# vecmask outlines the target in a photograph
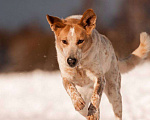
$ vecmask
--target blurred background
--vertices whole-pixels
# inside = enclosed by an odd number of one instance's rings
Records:
[[[74,111],[74,110],[70,100],[62,86],[61,81],[60,72],[52,72],[58,70],[58,66],[56,56],[54,34],[50,29],[46,19],[46,14],[57,16],[61,18],[65,18],[68,16],[75,14],[82,14],[87,9],[92,7],[97,15],[97,24],[96,29],[102,34],[106,35],[112,43],[116,53],[120,59],[126,57],[139,46],[140,33],[144,31],[150,34],[150,0],[72,0],[12,0],[1,0],[0,3],[0,98],[0,120],[61,120],[71,120],[84,119]],[[130,93],[131,97],[125,97],[124,101],[125,105],[125,119],[132,120],[146,120],[150,119],[147,113],[150,109],[150,105],[148,102],[150,99],[148,91],[150,91],[149,87],[147,87],[143,90],[141,85],[146,86],[150,85],[148,78],[150,78],[150,73],[148,67],[150,68],[150,64],[147,64],[143,67],[138,69],[140,72],[142,68],[142,73],[134,71],[128,76],[123,76],[123,79],[128,79],[132,78],[131,83],[121,83],[127,85],[123,90],[125,94],[129,89],[133,90],[131,84],[135,84],[135,92],[131,92]],[[103,106],[105,113],[103,112],[102,118],[106,120],[112,119],[112,115],[106,112],[111,109],[106,109],[105,105]],[[139,111],[133,112],[137,106],[141,109]],[[143,108],[137,105],[142,105],[146,103],[148,104]],[[140,97],[142,90],[142,100],[138,100]],[[140,90],[139,95],[133,96],[139,92],[136,92]],[[150,54],[147,59],[149,62],[150,58]],[[130,105],[137,100],[136,104]],[[142,76],[147,76],[143,78]],[[136,76],[136,78],[132,76]]]
[[[85,10],[89,8],[93,8],[97,15],[97,24],[96,29],[101,33],[106,35],[111,41],[119,58],[123,58],[129,55],[139,44],[139,34],[143,31],[150,32],[150,0],[135,1],[137,0],[76,0],[72,1],[68,0],[60,0],[62,1],[54,0],[35,0],[13,0],[13,2],[9,0],[1,0],[0,7],[0,72],[25,71],[30,71],[36,69],[40,69],[49,71],[58,69],[58,65],[56,59],[56,55],[54,41],[54,36],[46,20],[46,14],[57,16],[64,18],[70,15],[75,14],[82,14]]]

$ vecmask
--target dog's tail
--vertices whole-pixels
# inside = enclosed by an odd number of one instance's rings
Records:
[[[121,73],[125,73],[130,71],[131,70],[137,65],[141,63],[147,56],[150,50],[150,34],[149,36],[146,32],[142,32],[140,35],[140,44],[138,48],[134,51],[132,53],[130,56],[122,60],[117,61],[119,62],[119,68]]]

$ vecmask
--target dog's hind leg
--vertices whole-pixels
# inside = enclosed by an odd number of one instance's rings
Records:
[[[120,86],[121,78],[120,74],[117,69],[112,69],[112,70],[107,73],[106,73],[105,77],[106,79],[106,83],[104,91],[109,100],[109,101],[112,105],[113,109],[116,119],[117,120],[122,120],[122,98],[120,92]]]

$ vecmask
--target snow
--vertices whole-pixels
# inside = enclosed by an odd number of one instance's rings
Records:
[[[75,111],[70,99],[62,85],[62,80],[59,71],[55,72],[44,72],[39,70],[35,70],[35,71],[27,73],[18,73],[0,74],[0,120],[86,120],[79,113]],[[137,67],[132,71],[126,74],[122,75],[122,88],[121,90],[123,98],[123,120],[150,120],[150,67],[150,63],[146,63]],[[106,120],[114,119],[112,108],[105,95],[103,95],[100,108],[101,110],[101,119]]]

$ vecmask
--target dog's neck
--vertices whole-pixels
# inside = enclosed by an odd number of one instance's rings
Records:
[[[82,56],[82,59],[86,59],[87,55],[88,57],[90,53],[91,55],[92,50],[93,50],[95,45],[98,43],[99,39],[99,34],[97,30],[95,29],[93,29],[91,36],[92,40],[92,44],[90,48],[84,53],[84,56]],[[93,54],[93,53],[92,52],[92,54]]]

